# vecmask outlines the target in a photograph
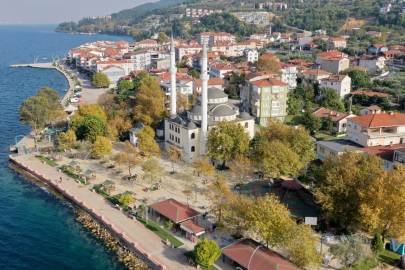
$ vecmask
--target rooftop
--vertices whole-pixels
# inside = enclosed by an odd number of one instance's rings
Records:
[[[355,143],[348,140],[342,139],[336,139],[338,140],[333,140],[317,141],[317,144],[325,147],[334,151],[338,153],[343,152],[345,149],[350,150],[356,150],[363,147],[360,145]]]
[[[269,77],[269,78],[262,79],[260,80],[252,81],[251,84],[261,87],[268,86],[288,86],[289,84],[273,78]]]
[[[376,146],[368,147],[360,149],[361,151],[369,153],[374,154],[385,160],[392,161],[393,161],[394,153],[395,149],[399,148],[403,148],[405,145],[403,144],[396,144],[394,145],[380,146]]]
[[[376,96],[385,97],[390,97],[393,95],[377,92],[361,90],[357,90],[359,91],[350,92],[350,95],[360,94],[360,95],[364,94],[372,97],[373,96],[378,95]]]
[[[337,111],[332,110],[322,107],[313,113],[315,116],[320,117],[328,117],[330,116],[334,122],[339,121],[349,116],[349,114],[344,113]]]
[[[191,218],[199,215],[200,213],[190,207],[183,204],[174,199],[168,199],[163,201],[152,204],[150,207],[171,220],[176,223],[181,223],[179,222],[185,221]]]
[[[396,126],[400,126],[405,125],[405,114],[394,112],[393,113],[389,113],[371,114],[361,116],[350,118],[350,120],[357,123],[367,127],[379,127]]]

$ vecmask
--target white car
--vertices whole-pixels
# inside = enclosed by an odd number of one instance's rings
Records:
[[[76,103],[80,100],[78,98],[71,98],[71,103]]]

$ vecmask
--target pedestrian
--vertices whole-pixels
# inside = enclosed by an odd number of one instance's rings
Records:
[[[60,177],[60,182],[62,182],[62,177]]]
[[[138,218],[138,212],[135,213],[136,218]]]
[[[213,228],[213,232],[215,232],[216,226],[214,223]]]

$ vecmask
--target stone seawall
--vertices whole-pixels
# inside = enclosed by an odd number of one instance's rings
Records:
[[[149,253],[146,252],[144,248],[128,236],[118,228],[108,219],[102,215],[83,201],[78,198],[66,189],[58,185],[45,175],[39,173],[39,172],[23,163],[10,155],[9,159],[12,163],[29,173],[50,185],[67,199],[72,202],[90,215],[101,224],[115,237],[119,240],[140,259],[146,263],[149,267],[155,270],[164,270],[168,268],[160,262]]]

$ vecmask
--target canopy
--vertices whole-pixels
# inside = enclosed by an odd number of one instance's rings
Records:
[[[183,204],[179,202],[174,199],[167,199],[167,200],[155,203],[149,206],[175,223],[177,224],[181,222],[192,218],[196,216],[200,215],[200,213],[190,207]]]
[[[94,172],[90,170],[86,170],[85,173],[85,175],[89,175],[93,173]]]
[[[65,112],[71,112],[76,111],[79,109],[74,106],[70,104],[67,108],[64,109]]]
[[[80,163],[76,161],[71,161],[69,164],[69,165],[74,166],[75,165],[79,165]]]
[[[137,195],[137,194],[131,191],[125,191],[125,192],[121,194],[123,195]]]
[[[107,180],[102,183],[104,186],[108,186],[112,184],[115,184],[115,182],[111,180]]]

